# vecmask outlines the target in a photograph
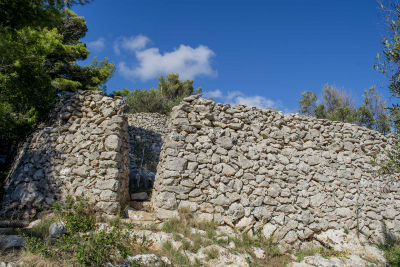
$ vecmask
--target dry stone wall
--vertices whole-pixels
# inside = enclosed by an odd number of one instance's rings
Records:
[[[240,230],[253,232],[261,229],[266,237],[273,235],[278,241],[291,246],[298,246],[301,242],[312,239],[314,235],[332,229],[341,229],[358,230],[362,234],[374,241],[383,241],[385,231],[382,220],[386,223],[386,231],[397,236],[400,234],[400,204],[399,183],[386,177],[379,177],[373,173],[374,167],[370,164],[375,152],[390,148],[392,140],[376,131],[350,124],[317,119],[291,114],[284,115],[280,112],[272,110],[263,110],[242,105],[230,106],[192,96],[187,98],[172,110],[170,121],[170,132],[163,145],[153,191],[152,202],[161,219],[177,215],[177,209],[183,208],[198,214],[199,218],[212,219]]]
[[[18,203],[20,207],[32,207],[43,209],[64,198],[68,195],[88,197],[93,201],[97,210],[107,214],[119,214],[121,204],[129,200],[128,187],[129,163],[129,141],[127,115],[128,107],[123,99],[118,97],[112,98],[103,96],[101,92],[85,91],[80,91],[76,93],[63,93],[56,105],[53,112],[53,117],[49,123],[38,128],[29,138],[20,152],[15,162],[11,174],[7,179],[5,188],[6,192],[5,201]]]
[[[130,137],[130,142],[131,144],[136,141],[145,141],[149,143],[158,156],[161,151],[163,141],[170,131],[169,131],[168,127],[169,121],[168,116],[156,113],[139,113],[135,114],[128,114],[128,129]],[[138,167],[131,162],[131,167]]]
[[[137,189],[140,180],[140,189],[147,189],[152,188],[154,182],[155,170],[145,170],[147,171],[140,170],[140,165],[135,161],[134,152],[135,147],[133,143],[144,141],[150,145],[156,157],[155,161],[159,162],[159,156],[163,142],[169,132],[168,125],[169,121],[168,116],[156,113],[137,113],[128,115],[128,129],[130,137],[130,165],[129,163],[130,171],[129,177],[130,183],[130,188]],[[143,151],[139,151],[139,156]]]

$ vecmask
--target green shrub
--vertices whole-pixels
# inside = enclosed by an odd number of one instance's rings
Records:
[[[102,231],[84,236],[75,235],[71,236],[63,236],[60,240],[58,245],[61,252],[74,255],[74,261],[84,266],[101,266],[119,256],[123,259],[127,257],[130,251],[130,249],[136,245],[136,238],[131,239],[128,233],[114,227],[110,232]]]
[[[89,203],[89,199],[84,199],[79,196],[76,200],[71,196],[67,196],[65,206],[61,206],[60,204],[56,203],[53,205],[53,209],[56,215],[62,219],[65,222],[66,230],[73,233],[80,232],[84,232],[93,229],[96,222],[95,213],[93,205]]]
[[[53,245],[51,245],[38,238],[25,236],[26,241],[25,250],[35,254],[40,254],[50,258],[68,259],[73,263],[83,266],[103,266],[108,262],[122,262],[128,255],[132,255],[136,252],[142,253],[147,251],[151,243],[145,240],[139,243],[136,237],[130,237],[129,231],[125,231],[118,228],[114,228],[107,232],[103,230],[85,235],[78,234],[70,235],[64,235]]]
[[[400,266],[400,240],[398,239],[387,239],[386,242],[386,244],[382,244],[378,245],[380,249],[384,251],[385,257],[388,262],[391,266]]]
[[[42,219],[42,221],[34,226],[32,228],[29,232],[28,234],[33,237],[41,238],[45,238],[49,236],[49,229],[52,223],[56,222],[56,218],[52,218],[50,219]]]

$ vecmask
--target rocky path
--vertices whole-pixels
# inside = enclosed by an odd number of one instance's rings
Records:
[[[136,262],[140,266],[172,266],[173,260],[167,253],[163,244],[170,242],[172,251],[180,252],[192,266],[206,266],[219,267],[228,266],[233,267],[250,266],[279,266],[277,265],[270,265],[266,262],[260,265],[266,257],[267,251],[260,247],[252,247],[245,252],[238,250],[236,243],[231,241],[238,237],[238,232],[228,226],[218,226],[215,231],[214,242],[200,247],[195,251],[187,248],[186,241],[193,245],[193,241],[181,234],[162,232],[164,222],[154,213],[143,211],[136,211],[132,209],[126,209],[126,219],[120,219],[125,223],[129,223],[136,226],[128,230],[132,236],[136,237],[141,241],[149,241],[151,253],[126,257],[126,263],[116,265],[108,264],[107,267],[125,267],[132,266],[132,262]],[[338,230],[330,230],[317,236],[313,244],[325,248],[314,255],[306,257],[301,262],[295,262],[300,259],[292,252],[286,252],[286,259],[292,259],[287,267],[325,267],[354,266],[361,267],[386,266],[386,261],[382,251],[363,240],[358,238],[356,234],[351,232],[347,234]],[[0,249],[23,247],[24,242],[23,238],[12,235],[2,235]],[[208,239],[207,232],[202,230],[191,228],[192,233],[200,235],[203,240]],[[94,231],[108,230],[112,228],[106,223],[98,223]],[[23,266],[18,262],[6,263],[0,260],[0,267]],[[27,227],[32,227],[37,221],[32,223]],[[8,233],[4,229],[0,233]]]

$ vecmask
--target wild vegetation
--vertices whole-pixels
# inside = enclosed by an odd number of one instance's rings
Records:
[[[193,80],[187,80],[185,81],[179,80],[179,74],[172,73],[165,76],[161,76],[158,78],[159,82],[157,89],[153,88],[146,90],[135,89],[133,92],[125,88],[121,91],[115,91],[114,94],[116,95],[125,97],[130,108],[130,113],[138,113],[142,112],[151,113],[169,114],[174,106],[178,105],[182,99],[192,94],[202,94],[202,88],[200,87],[194,90],[193,84]]]
[[[81,41],[88,30],[84,19],[67,8],[76,5],[87,5],[90,0],[49,0],[4,0],[0,4],[0,149],[6,152],[7,158],[0,162],[0,188],[18,144],[41,122],[45,120],[51,106],[61,91],[94,90],[106,90],[105,84],[113,75],[116,69],[114,63],[110,63],[107,58],[98,62],[96,58],[89,66],[79,66],[77,61],[86,59],[90,52]],[[131,227],[122,223],[118,217],[108,222],[113,227],[111,231],[95,230],[96,220],[94,210],[87,200],[68,198],[65,206],[55,204],[54,209],[55,217],[47,218],[27,232],[20,232],[26,239],[26,246],[20,256],[37,262],[45,259],[50,265],[59,266],[79,265],[84,266],[101,266],[108,262],[120,262],[128,255],[145,252],[149,249],[149,244],[132,237],[120,226]],[[364,91],[363,103],[358,106],[350,93],[326,84],[320,96],[310,91],[303,92],[299,105],[299,113],[318,118],[354,123],[386,134],[399,127],[400,107],[396,102],[390,108],[374,86]],[[255,266],[263,266],[267,261],[282,264],[289,261],[286,256],[281,255],[273,239],[265,239],[259,232],[252,236],[245,233],[232,237],[227,235],[217,235],[217,223],[195,220],[188,211],[180,210],[181,217],[164,223],[162,230],[173,234],[175,240],[183,243],[182,249],[196,252],[202,247],[215,244],[225,246],[233,242],[232,252],[254,254],[253,247],[262,247],[266,253],[266,259],[251,263]],[[201,94],[202,88],[193,89],[193,80],[180,81],[179,74],[172,73],[164,77],[160,75],[158,88],[115,91],[114,95],[123,96],[127,101],[132,113],[145,112],[155,112],[167,114],[185,97],[194,94]],[[384,48],[382,58],[378,53],[376,69],[389,77],[388,88],[394,98],[400,98],[400,33],[400,5],[396,3],[386,6],[381,4],[387,26],[387,33],[382,41]],[[380,167],[378,171],[380,175],[390,175],[395,179],[399,178],[393,174],[400,172],[400,146],[398,142],[393,150],[387,151],[385,160],[375,163]],[[390,239],[381,247],[385,252],[389,263],[395,266],[400,264],[400,240]],[[68,233],[51,245],[47,240],[49,225],[57,221],[64,221]],[[173,247],[170,240],[162,244],[164,251],[176,265],[188,265],[189,261],[183,253]],[[141,151],[147,150],[146,144],[138,142],[135,150],[137,163],[141,160]],[[209,260],[218,257],[218,249],[210,248],[205,252]],[[145,153],[144,164],[153,164],[154,154]],[[316,253],[314,249],[297,253],[300,260],[306,256]],[[206,237],[200,236],[193,228],[206,232]],[[321,254],[329,256],[337,252],[324,252]]]
[[[31,229],[25,230],[18,230],[19,235],[25,237],[25,245],[22,252],[7,252],[10,254],[17,253],[17,256],[23,259],[29,260],[33,258],[42,261],[44,265],[38,265],[33,261],[31,266],[50,266],[56,264],[52,266],[103,266],[108,263],[113,263],[124,262],[128,255],[135,255],[139,253],[145,253],[149,248],[150,243],[146,241],[140,241],[135,237],[131,235],[129,231],[122,227],[121,223],[116,224],[116,222],[110,223],[112,227],[108,230],[95,230],[95,224],[100,219],[96,217],[93,208],[89,201],[81,198],[75,199],[69,196],[65,205],[54,204],[54,216],[45,217]],[[49,227],[52,223],[62,221],[66,227],[66,234],[56,240],[49,239]]]
[[[372,87],[364,91],[364,96],[363,103],[357,107],[356,102],[351,93],[344,90],[338,90],[335,86],[325,85],[319,98],[322,99],[322,103],[318,105],[318,96],[315,92],[307,91],[303,92],[301,100],[299,100],[299,105],[298,109],[300,113],[309,116],[313,116],[319,119],[328,119],[334,121],[340,121],[355,124],[379,131],[385,134],[391,132],[392,128],[391,125],[394,121],[386,109],[387,103],[377,91],[375,86]]]

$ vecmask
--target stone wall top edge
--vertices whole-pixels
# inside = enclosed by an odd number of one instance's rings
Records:
[[[192,105],[192,102],[197,99],[201,101],[212,101],[210,105],[228,107],[232,109],[238,109],[237,107],[244,109],[249,107],[253,109],[251,110],[258,111],[264,113],[283,116],[283,120],[292,120],[294,119],[299,121],[308,122],[317,122],[326,126],[340,126],[342,130],[344,128],[349,128],[355,130],[361,130],[366,132],[376,137],[385,138],[392,138],[394,133],[390,133],[386,135],[376,130],[370,129],[366,127],[351,123],[347,123],[339,121],[333,121],[326,119],[318,119],[314,117],[310,117],[305,115],[301,115],[297,113],[291,113],[285,114],[281,111],[276,110],[272,109],[265,109],[259,108],[252,106],[248,106],[244,104],[232,105],[228,104],[218,103],[212,100],[205,99],[195,95],[186,98],[178,105],[181,106],[187,104]]]

